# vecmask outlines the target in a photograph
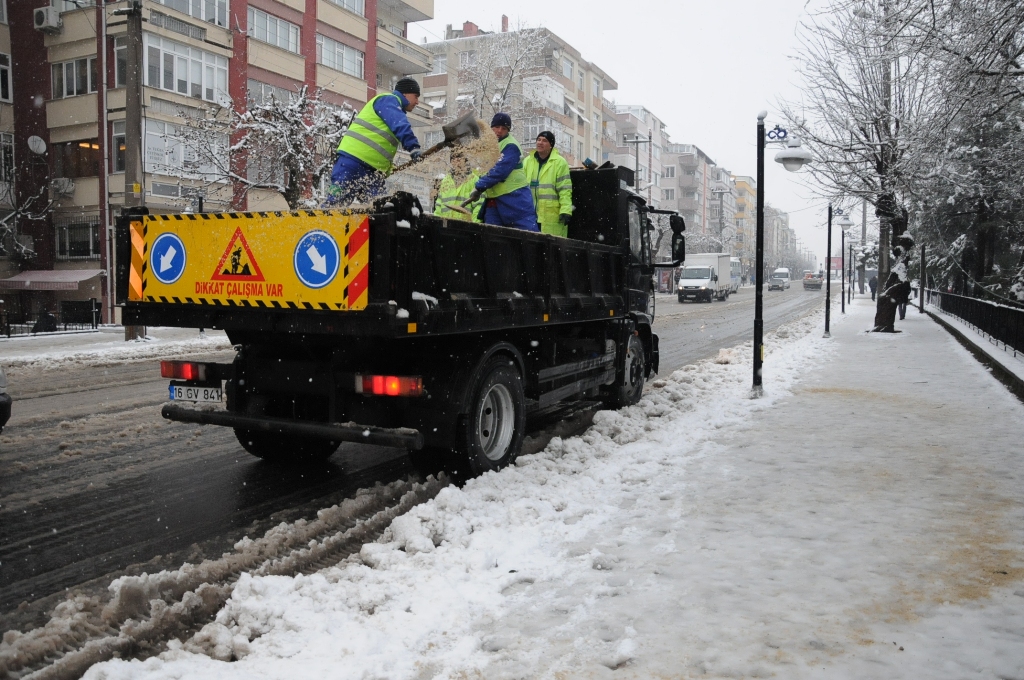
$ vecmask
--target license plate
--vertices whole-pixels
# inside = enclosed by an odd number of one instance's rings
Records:
[[[218,387],[195,387],[171,385],[169,388],[171,400],[213,403],[218,403],[222,401],[222,389]]]

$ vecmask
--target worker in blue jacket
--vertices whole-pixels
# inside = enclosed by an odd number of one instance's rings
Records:
[[[399,145],[411,154],[413,161],[418,161],[421,153],[419,143],[405,114],[419,103],[420,87],[416,80],[402,77],[397,83],[393,92],[378,95],[370,100],[353,120],[344,134],[338,147],[338,157],[332,171],[332,203],[348,204],[354,201],[362,202],[385,193],[385,180],[392,170],[394,157]]]
[[[499,112],[494,115],[491,122],[491,128],[499,141],[500,158],[490,171],[477,181],[473,192],[463,206],[469,205],[483,196],[485,200],[480,215],[484,223],[517,228],[529,231],[539,232],[532,194],[529,188],[529,182],[523,169],[521,145],[510,134],[512,123],[509,114]]]

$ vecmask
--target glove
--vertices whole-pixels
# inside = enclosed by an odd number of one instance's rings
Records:
[[[560,214],[559,221],[561,225],[568,225],[571,219],[571,214]]]
[[[478,189],[474,189],[471,193],[468,199],[462,203],[462,206],[465,207],[479,200],[481,193]]]
[[[420,161],[422,157],[422,152],[418,147],[410,152],[411,160],[415,163]]]

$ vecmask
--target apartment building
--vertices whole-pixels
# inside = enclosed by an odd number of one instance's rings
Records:
[[[686,221],[688,235],[718,233],[709,229],[711,218],[711,202],[713,195],[715,162],[697,146],[690,144],[673,144],[668,147],[669,151],[666,163],[676,166],[675,172],[678,176],[676,182],[675,208]]]
[[[669,138],[664,122],[645,107],[640,105],[615,105],[615,137],[609,141],[605,160],[634,169],[636,174],[635,183],[639,194],[646,198],[648,203],[657,208],[662,208],[665,201],[661,185],[664,172],[664,151]]]
[[[735,215],[736,211],[736,189],[732,180],[732,175],[727,169],[715,165],[711,170],[711,198],[709,206],[709,217],[708,232],[712,234],[717,238],[722,252],[727,252],[737,256]]]
[[[11,36],[7,13],[7,0],[0,0],[0,220],[9,221],[15,204],[14,191],[14,110],[12,96],[11,67]],[[18,272],[17,263],[9,255],[15,249],[10,237],[3,238],[0,230],[0,279],[10,277]],[[0,303],[1,314],[6,303]],[[0,290],[0,300],[6,296]]]
[[[597,161],[602,158],[602,139],[607,113],[604,107],[604,93],[617,89],[617,82],[595,64],[584,59],[578,50],[547,28],[532,29],[527,41],[511,48],[536,53],[536,60],[523,66],[521,74],[502,103],[499,92],[482,88],[477,72],[481,69],[489,70],[488,52],[511,44],[522,32],[510,34],[507,17],[502,16],[502,32],[485,32],[472,22],[465,22],[460,30],[447,26],[445,40],[423,46],[434,56],[433,70],[423,80],[423,101],[433,109],[436,123],[427,133],[426,141],[428,145],[442,139],[440,125],[473,110],[488,121],[496,106],[507,109],[513,119],[513,134],[526,148],[532,148],[538,132],[545,130],[553,132],[556,138],[556,147],[571,165],[580,165],[587,158]]]
[[[243,108],[249,100],[262,101],[272,95],[283,101],[303,86],[322,88],[324,102],[356,109],[404,75],[424,75],[432,69],[430,52],[406,39],[407,24],[433,17],[432,0],[150,0],[143,4],[143,200],[151,212],[177,212],[203,199],[205,210],[287,208],[279,193],[265,190],[242,195],[226,181],[212,187],[201,181],[207,168],[181,142],[184,117],[211,116],[228,107]],[[0,135],[4,172],[14,176],[13,200],[21,206],[40,193],[52,201],[43,219],[19,219],[15,236],[37,253],[31,261],[17,263],[22,272],[16,285],[2,281],[4,269],[12,270],[12,255],[0,256],[0,290],[17,290],[10,305],[27,318],[66,299],[102,298],[106,321],[116,320],[110,309],[112,233],[110,227],[125,198],[126,19],[113,12],[129,3],[101,0],[7,1],[0,37]],[[409,116],[415,127],[432,123],[431,109],[422,106]],[[227,157],[230,141],[226,132],[216,149]],[[231,159],[239,173],[246,173],[244,159]],[[11,31],[21,38],[11,44]],[[45,273],[54,270],[73,271],[63,274]]]
[[[741,259],[744,273],[751,271],[755,263],[756,252],[756,216],[757,184],[755,178],[743,175],[733,175],[732,180],[735,190],[735,197],[736,209],[734,217],[736,226],[735,245],[735,255]]]

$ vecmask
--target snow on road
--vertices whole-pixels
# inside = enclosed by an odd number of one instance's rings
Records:
[[[50,370],[76,366],[98,366],[214,352],[232,348],[224,331],[205,330],[201,335],[197,329],[162,328],[148,328],[146,338],[125,342],[122,328],[110,329],[117,332],[77,333],[16,337],[0,342],[0,362],[6,368],[18,368]]]
[[[394,521],[379,542],[364,545],[360,554],[311,576],[241,576],[227,605],[197,636],[148,661],[110,661],[90,668],[86,678],[375,678],[828,677],[947,678],[1024,676],[1024,591],[1017,452],[994,452],[957,464],[962,450],[947,459],[917,441],[905,458],[857,458],[828,436],[846,402],[835,401],[831,412],[803,408],[815,398],[829,399],[828,386],[800,387],[835,361],[844,342],[874,342],[872,352],[893,341],[952,342],[920,317],[906,336],[869,337],[852,328],[869,326],[870,306],[854,304],[847,319],[833,317],[833,339],[823,340],[818,314],[789,325],[768,337],[764,398],[749,399],[751,349],[747,345],[655,381],[638,406],[596,414],[593,427],[581,437],[554,440],[541,453],[522,457],[515,467],[453,487]],[[1020,404],[985,385],[992,380],[958,347],[940,346],[973,382],[959,384],[962,393],[989,395],[993,416],[1022,418]],[[991,558],[995,575],[943,588],[948,575],[936,566],[960,561],[973,569]],[[823,436],[811,446],[776,445],[804,426]],[[868,371],[877,355],[863,355],[851,368]],[[978,516],[965,526],[957,518],[965,505]],[[912,344],[895,355],[900,361],[914,355]],[[928,374],[938,383],[942,367],[933,365]],[[871,431],[870,422],[845,423]]]

